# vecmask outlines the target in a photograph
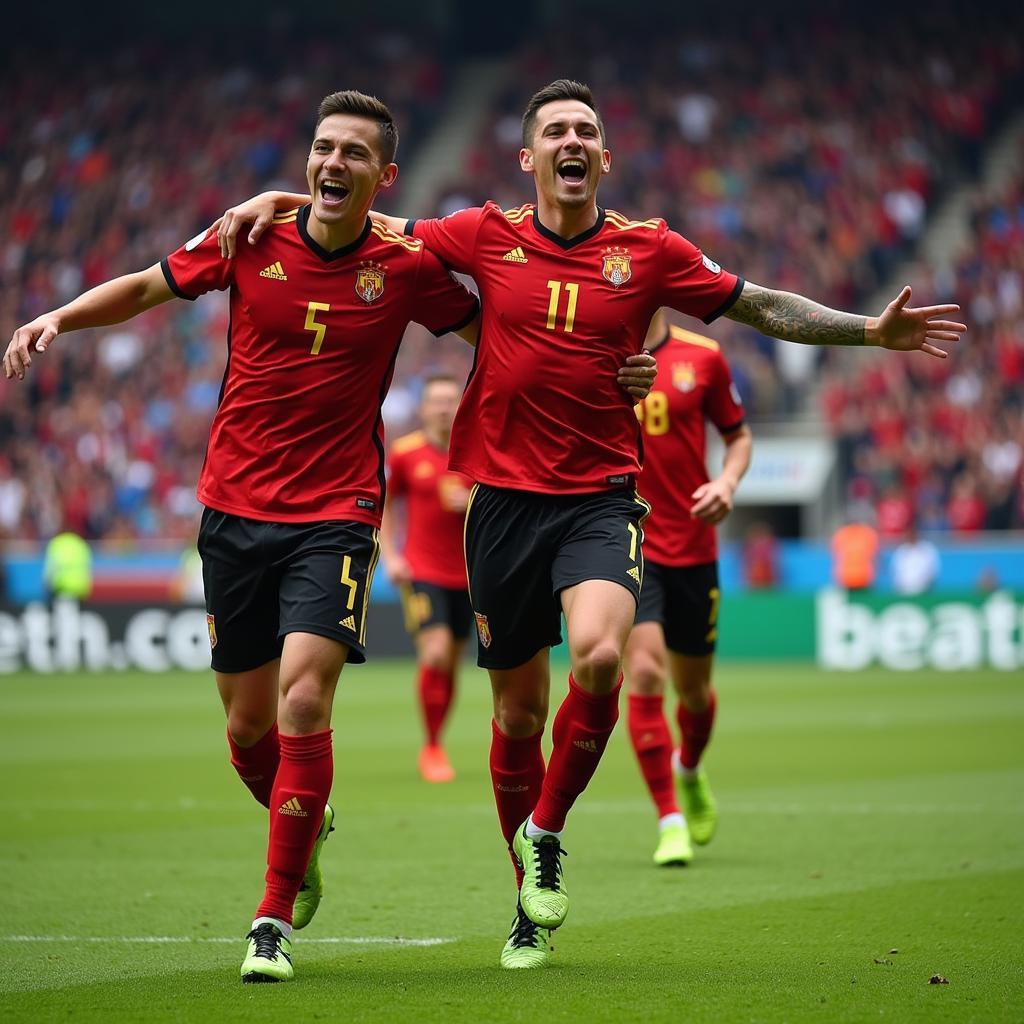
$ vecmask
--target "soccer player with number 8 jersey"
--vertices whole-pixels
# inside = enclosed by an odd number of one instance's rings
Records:
[[[719,596],[716,527],[731,511],[735,489],[750,463],[752,440],[738,393],[717,341],[670,324],[659,310],[648,331],[647,345],[659,362],[652,392],[635,408],[644,432],[645,458],[639,484],[654,509],[645,526],[645,578],[635,623],[625,650],[629,736],[658,815],[660,834],[653,861],[660,866],[685,865],[692,857],[691,839],[700,845],[710,841],[717,823],[717,807],[700,763],[714,724],[717,700],[711,677],[718,627]],[[705,465],[706,420],[718,429],[726,446],[721,472],[710,480]],[[679,701],[676,716],[682,740],[675,752],[663,708],[665,682],[670,678]],[[673,778],[673,761],[678,774],[686,812],[684,817],[677,800]]]
[[[776,337],[813,344],[874,345],[946,356],[936,343],[957,340],[965,325],[940,319],[957,306],[908,309],[908,288],[877,319],[828,309],[800,296],[757,286],[724,270],[660,219],[636,220],[597,206],[597,188],[613,162],[590,88],[562,78],[534,94],[524,112],[520,168],[534,179],[536,202],[505,211],[493,203],[433,220],[380,219],[390,228],[420,237],[451,268],[474,276],[482,297],[481,335],[474,366],[453,430],[450,467],[478,481],[466,518],[467,568],[479,642],[479,663],[490,671],[494,707],[490,768],[502,835],[509,845],[520,887],[514,924],[499,961],[506,968],[533,968],[550,962],[550,932],[564,923],[569,905],[564,875],[562,833],[568,812],[595,772],[617,718],[622,659],[643,580],[642,522],[648,506],[634,488],[642,459],[639,427],[631,405],[610,384],[609,369],[639,349],[656,309],[666,305],[706,322],[724,314]],[[541,749],[550,689],[549,649],[561,640],[560,615],[565,616],[571,666],[567,693],[553,720],[551,757],[546,766]],[[221,227],[227,249],[242,223],[256,220],[256,231],[269,222],[278,201],[287,207],[295,197],[270,193],[228,212]]]

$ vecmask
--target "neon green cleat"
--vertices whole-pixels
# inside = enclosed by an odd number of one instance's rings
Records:
[[[693,852],[688,829],[685,823],[681,825],[670,825],[661,830],[659,842],[653,857],[655,865],[664,867],[671,866],[685,866],[693,859]]]
[[[249,932],[246,937],[249,941],[247,954],[241,966],[241,979],[243,983],[274,983],[288,981],[295,977],[291,961],[291,942],[271,923],[265,922]]]
[[[710,790],[704,770],[701,766],[691,778],[681,774],[680,784],[690,835],[695,844],[704,845],[710,842],[716,830],[718,818],[717,803]]]
[[[564,853],[556,836],[548,835],[534,841],[525,835],[525,822],[517,831],[513,839],[513,851],[524,874],[524,878],[520,893],[521,906],[526,915],[534,924],[546,929],[558,928],[564,921],[568,911],[568,896],[565,888],[561,858]]]
[[[302,929],[308,925],[317,911],[323,895],[324,883],[319,861],[321,850],[328,835],[333,831],[334,812],[329,802],[325,807],[323,820],[311,853],[310,860],[300,890],[295,899],[293,906],[292,926],[296,929]]]
[[[527,916],[519,902],[508,940],[501,953],[500,966],[505,969],[527,969],[546,966],[549,962],[554,948],[551,942],[552,931],[538,926]]]

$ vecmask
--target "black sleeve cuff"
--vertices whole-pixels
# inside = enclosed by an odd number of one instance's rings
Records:
[[[703,323],[709,324],[723,315],[733,306],[738,299],[742,291],[746,281],[741,277],[737,277],[736,283],[734,288],[727,299],[718,307],[703,319]]]
[[[432,330],[431,332],[434,336],[439,338],[446,334],[456,332],[469,324],[478,315],[480,308],[479,300],[477,300],[469,314],[457,323],[439,330]]]
[[[181,290],[174,277],[170,268],[168,259],[165,257],[160,262],[160,266],[169,288],[178,297],[190,301],[194,301],[198,297],[190,295]]]
[[[408,219],[406,222],[403,234],[407,236],[413,236],[415,226],[419,221],[416,219]]]
[[[727,427],[722,428],[718,428],[720,434],[723,438],[740,430],[745,424],[745,420],[741,419],[741,420]]]

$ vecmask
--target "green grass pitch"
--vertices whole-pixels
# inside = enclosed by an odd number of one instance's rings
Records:
[[[412,665],[387,661],[345,671],[335,714],[337,830],[324,851],[327,896],[316,921],[295,942],[296,982],[277,986],[241,986],[238,977],[244,935],[262,888],[265,819],[227,765],[221,709],[208,675],[0,676],[0,760],[3,784],[0,860],[6,885],[0,920],[0,1021],[444,1021],[788,1022],[795,1021],[991,1022],[1024,1020],[1024,679],[1009,673],[824,675],[810,667],[722,665],[718,677],[722,713],[707,767],[723,812],[718,835],[687,870],[652,867],[655,823],[621,722],[597,777],[571,816],[565,840],[571,916],[556,936],[555,967],[509,974],[496,966],[514,906],[512,874],[497,832],[486,766],[490,701],[485,676],[467,665],[449,738],[457,782],[429,788],[414,775],[418,728],[412,701]]]

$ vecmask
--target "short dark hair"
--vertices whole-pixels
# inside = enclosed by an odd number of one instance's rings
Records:
[[[353,90],[345,90],[326,95],[318,107],[316,126],[317,130],[324,119],[335,114],[345,114],[365,118],[377,123],[380,135],[381,153],[384,163],[388,164],[394,161],[399,139],[398,131],[390,110],[379,98]]]
[[[523,147],[531,148],[535,131],[537,111],[544,105],[559,100],[578,100],[594,110],[601,135],[602,146],[605,144],[606,138],[603,122],[595,104],[592,92],[588,85],[570,79],[557,79],[534,94],[529,101],[522,119]]]

